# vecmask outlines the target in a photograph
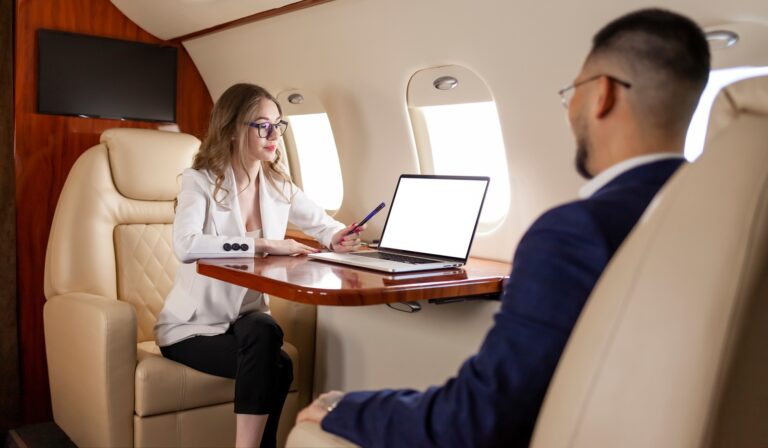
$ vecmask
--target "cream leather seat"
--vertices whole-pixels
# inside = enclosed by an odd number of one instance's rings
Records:
[[[698,161],[681,169],[661,192],[612,261],[593,292],[568,343],[540,413],[531,446],[536,448],[581,447],[727,447],[768,446],[768,357],[764,351],[768,335],[768,76],[732,84],[721,93],[714,106],[706,150]],[[287,445],[293,447],[343,446],[346,442],[322,432],[317,425],[301,424],[292,432]]]
[[[70,172],[59,199],[50,234],[46,259],[44,324],[54,420],[78,446],[122,446],[234,446],[235,419],[233,412],[234,381],[205,374],[162,357],[154,341],[153,326],[171,287],[178,262],[171,249],[171,234],[178,175],[189,165],[200,143],[193,135],[138,129],[111,129],[101,135],[101,143],[82,154]],[[293,359],[295,379],[283,410],[278,441],[283,441],[295,419],[296,412],[310,400],[314,354],[315,308],[272,298],[271,307],[285,334],[285,350]]]

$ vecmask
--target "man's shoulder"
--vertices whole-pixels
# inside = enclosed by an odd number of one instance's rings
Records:
[[[659,160],[644,164],[631,169],[621,174],[607,184],[589,198],[599,200],[602,198],[617,198],[622,199],[626,197],[633,198],[640,192],[653,195],[662,187],[686,161],[682,158],[671,158]]]
[[[624,207],[634,208],[638,206],[645,207],[649,202],[684,162],[683,159],[665,159],[636,167],[622,174],[588,198],[574,200],[549,209],[542,216],[543,220],[570,218],[593,219],[605,213],[613,214],[622,211]]]
[[[551,208],[543,213],[534,223],[530,228],[557,226],[572,226],[576,223],[587,223],[595,220],[595,204],[588,199],[578,199]]]
[[[617,231],[623,232],[632,226],[637,221],[653,195],[634,194],[630,191],[615,191],[610,194],[575,200],[556,206],[546,211],[532,224],[527,233],[534,234],[541,232],[549,233],[553,232],[577,235],[581,238],[587,238],[598,235],[612,234]]]

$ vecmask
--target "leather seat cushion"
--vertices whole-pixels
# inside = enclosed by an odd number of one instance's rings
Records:
[[[146,341],[137,344],[137,364],[135,378],[135,412],[137,416],[142,417],[212,405],[232,402],[234,394],[234,380],[204,373],[163,357],[154,341]],[[290,387],[290,392],[297,391],[298,365],[298,352],[294,346],[286,342],[282,349],[289,355],[293,363],[294,380]]]

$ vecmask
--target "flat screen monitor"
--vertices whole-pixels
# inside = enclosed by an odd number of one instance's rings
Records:
[[[176,88],[177,48],[157,45],[41,29],[38,33],[38,82],[37,111],[43,114],[71,115],[88,117],[167,122],[176,122]]]

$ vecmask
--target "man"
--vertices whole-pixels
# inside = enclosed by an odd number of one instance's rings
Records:
[[[567,340],[586,301],[603,270],[656,193],[682,163],[682,154],[687,128],[709,74],[710,58],[706,39],[698,26],[688,19],[666,10],[648,9],[629,14],[610,23],[595,35],[592,48],[574,84],[560,91],[577,144],[576,161],[577,171],[590,180],[580,191],[582,199],[557,207],[543,214],[524,235],[515,253],[512,272],[501,298],[502,306],[478,353],[465,362],[457,376],[440,387],[431,387],[427,391],[399,390],[325,394],[299,414],[298,421],[318,421],[325,430],[364,446],[458,446],[527,446],[546,391]]]

